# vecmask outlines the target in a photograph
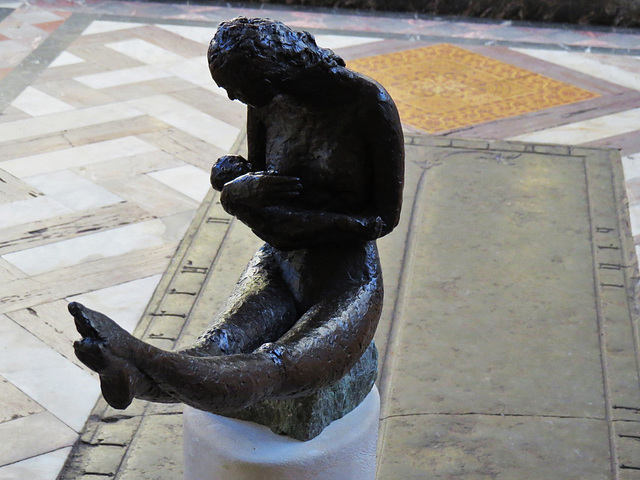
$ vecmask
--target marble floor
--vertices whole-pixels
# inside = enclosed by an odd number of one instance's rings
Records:
[[[218,22],[238,15],[271,17],[315,33],[318,44],[335,50],[350,65],[380,79],[409,109],[401,109],[405,129],[447,136],[610,147],[622,153],[635,245],[640,245],[640,40],[639,31],[470,21],[396,15],[356,15],[352,12],[135,2],[37,0],[22,2],[0,0],[0,373],[0,479],[55,480],[99,395],[98,378],[75,359],[71,343],[78,337],[65,305],[74,299],[113,316],[132,332],[198,207],[208,191],[208,169],[216,158],[232,149],[243,139],[244,106],[231,100],[209,79],[205,50]],[[441,55],[424,64],[431,51]]]

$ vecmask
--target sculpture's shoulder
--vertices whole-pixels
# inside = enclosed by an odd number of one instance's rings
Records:
[[[349,69],[346,67],[341,67],[335,71],[336,75],[344,81],[350,83],[354,93],[358,97],[359,101],[379,105],[385,107],[389,107],[396,108],[392,98],[385,88],[375,80],[365,75]]]
[[[334,73],[339,82],[345,86],[345,89],[357,104],[366,122],[378,123],[394,131],[401,132],[401,126],[400,119],[397,108],[391,96],[385,88],[375,80],[367,76],[344,67],[340,67],[334,70]]]

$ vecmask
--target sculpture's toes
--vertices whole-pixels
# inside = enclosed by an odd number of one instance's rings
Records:
[[[99,373],[107,368],[109,364],[109,361],[106,357],[103,344],[89,337],[86,337],[81,340],[74,342],[74,348],[77,358],[83,363],[91,369]]]
[[[89,314],[90,310],[85,307],[81,304],[76,302],[71,302],[68,306],[68,310],[74,318],[77,331],[85,338],[92,338],[98,340],[104,340],[92,324]]]
[[[97,311],[92,310],[77,302],[73,302],[68,305],[69,312],[73,315],[76,327],[79,333],[85,338],[90,338],[100,343],[106,344],[113,353],[120,356],[125,355],[125,347],[132,341],[133,337],[113,320],[107,316]]]
[[[83,338],[82,340],[74,342],[74,347],[77,358],[90,368],[100,374],[101,388],[105,400],[112,406],[119,409],[124,409],[131,403],[133,396],[130,371],[132,367],[124,360],[112,354],[103,343],[98,342],[91,338]]]

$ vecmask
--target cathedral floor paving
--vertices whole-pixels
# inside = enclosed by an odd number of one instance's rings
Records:
[[[221,304],[234,282],[259,242],[222,211],[208,185],[208,169],[219,155],[243,149],[245,112],[209,79],[205,49],[218,23],[238,15],[270,17],[312,32],[320,45],[333,49],[353,68],[380,80],[398,101],[407,141],[407,195],[401,227],[380,243],[387,293],[384,313],[376,339],[382,354],[379,384],[383,399],[378,478],[519,478],[640,479],[640,409],[638,320],[635,315],[636,253],[640,239],[640,39],[637,31],[307,9],[176,3],[41,0],[0,2],[0,479],[180,478],[180,407],[135,403],[123,413],[110,409],[100,400],[97,377],[73,357],[72,342],[78,337],[65,305],[75,299],[111,315],[129,330],[167,349],[194,338],[206,323],[207,313]],[[171,293],[203,291],[194,297]]]

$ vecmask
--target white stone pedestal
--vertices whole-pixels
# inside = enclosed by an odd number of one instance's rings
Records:
[[[344,417],[331,423],[320,435],[306,442],[274,434],[267,427],[250,422],[233,419],[186,407],[184,413],[184,480],[375,480],[376,456],[380,401],[376,386],[358,407]]]

